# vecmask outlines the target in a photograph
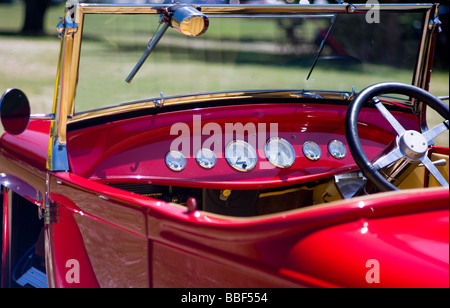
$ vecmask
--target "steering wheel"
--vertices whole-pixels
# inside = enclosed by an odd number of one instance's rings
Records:
[[[427,156],[429,142],[443,132],[449,129],[449,106],[433,95],[422,89],[408,84],[389,82],[372,85],[368,87],[359,93],[352,101],[347,112],[345,122],[346,137],[350,151],[356,163],[367,178],[381,191],[398,190],[398,188],[386,180],[378,171],[380,169],[404,157],[412,161],[420,161],[426,167],[442,186],[448,187],[449,185],[444,177]],[[397,134],[397,146],[387,154],[381,157],[373,163],[366,156],[360,142],[357,130],[357,119],[361,108],[370,102],[374,103],[376,107],[395,130]],[[406,95],[419,100],[433,109],[446,120],[444,122],[429,130],[423,133],[412,130],[405,130],[402,126],[379,100],[377,96],[382,95],[387,93]]]

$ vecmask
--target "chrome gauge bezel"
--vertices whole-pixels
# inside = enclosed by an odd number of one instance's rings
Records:
[[[186,159],[184,155],[179,151],[172,150],[166,154],[165,160],[166,166],[170,169],[174,171],[179,172],[185,169],[186,165]]]
[[[267,142],[264,149],[267,159],[275,166],[281,168],[289,168],[294,164],[295,160],[295,151],[292,145],[287,140],[280,137],[271,137]],[[280,156],[289,157],[287,162]],[[274,149],[277,153],[273,153]],[[273,148],[276,147],[276,149]]]
[[[239,171],[244,172],[248,172],[252,170],[256,167],[257,161],[257,155],[256,151],[253,146],[246,142],[242,140],[235,140],[230,142],[227,146],[225,150],[225,157],[229,165],[233,168]],[[241,160],[245,158],[245,162]]]
[[[215,166],[217,161],[216,156],[214,152],[207,148],[203,148],[198,151],[197,152],[196,156],[196,160],[199,166],[206,169],[210,169],[214,167]]]
[[[346,157],[347,151],[345,146],[341,141],[334,139],[335,140],[331,140],[328,144],[328,150],[331,156],[332,156],[337,159],[342,159]]]
[[[303,153],[309,160],[316,161],[320,159],[321,155],[321,150],[318,144],[312,141],[307,141],[303,143],[302,149]]]

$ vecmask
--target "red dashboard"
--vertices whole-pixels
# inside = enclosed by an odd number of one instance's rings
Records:
[[[281,104],[267,104],[212,107],[152,114],[130,119],[112,120],[101,126],[92,126],[71,131],[68,136],[68,146],[69,160],[74,173],[92,179],[111,183],[118,182],[134,182],[149,183],[161,185],[179,183],[180,186],[218,188],[225,184],[230,188],[256,188],[270,182],[273,187],[312,181],[325,176],[356,169],[355,164],[346,144],[344,127],[344,123],[347,106],[333,106],[326,104],[283,103]],[[379,121],[385,121],[376,109],[366,109],[360,116],[360,135],[362,144],[371,159],[380,154],[392,141],[394,135],[390,125],[386,125],[386,130],[379,131]],[[256,161],[253,167],[244,171],[234,168],[230,163],[225,152],[229,143],[242,139],[256,151]],[[274,136],[281,138],[292,146],[295,158],[289,167],[278,167],[270,163],[264,150],[268,140]],[[214,166],[202,167],[196,159],[196,154],[200,148],[207,148],[214,152],[216,159]],[[171,150],[181,152],[185,158],[183,167],[176,171],[167,164],[166,157]],[[338,157],[334,157],[329,149],[330,142],[337,141],[344,146],[344,152]],[[305,150],[306,144],[314,144],[319,148],[318,157],[310,158]],[[416,127],[416,120],[403,113],[398,113],[406,127]]]

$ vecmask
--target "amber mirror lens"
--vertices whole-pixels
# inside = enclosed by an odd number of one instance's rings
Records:
[[[191,17],[184,19],[180,25],[180,29],[183,34],[189,36],[197,36],[205,32],[205,22],[203,17],[201,16],[193,16],[195,17]]]

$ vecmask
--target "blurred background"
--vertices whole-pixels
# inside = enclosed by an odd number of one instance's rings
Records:
[[[22,89],[27,95],[32,105],[32,113],[49,113],[52,105],[59,47],[59,39],[57,38],[56,25],[63,14],[66,0],[0,0],[0,95],[8,88],[14,87]],[[441,1],[439,13],[442,31],[438,36],[435,53],[434,67],[429,91],[438,96],[449,96],[449,28],[449,1]],[[234,4],[281,3],[303,3],[307,0],[183,0],[178,2],[203,3],[230,3]],[[98,0],[94,1],[78,1],[81,2],[138,3],[162,3],[169,0]],[[438,124],[440,120],[433,112],[428,112],[430,127]],[[361,32],[359,28],[345,29],[348,37],[354,38]],[[339,1],[332,0],[309,0],[313,4],[322,4],[326,3],[335,4]],[[437,144],[448,145],[448,134],[440,138]],[[382,1],[378,3],[414,3],[414,1]],[[389,31],[395,31],[395,27],[391,27]],[[362,0],[354,2],[366,3]]]

